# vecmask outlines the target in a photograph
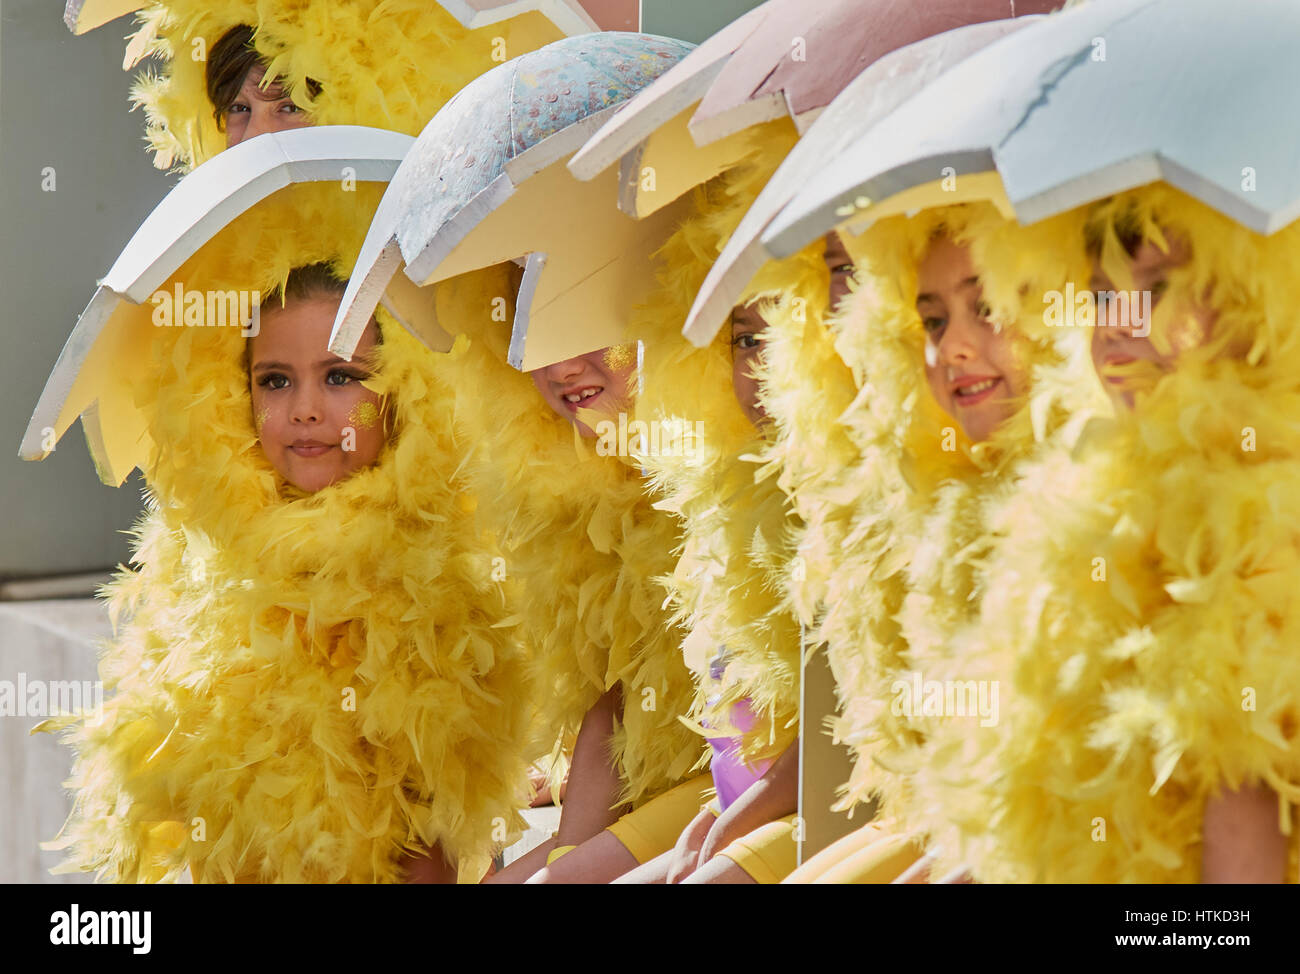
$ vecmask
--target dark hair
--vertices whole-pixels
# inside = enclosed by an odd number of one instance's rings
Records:
[[[295,267],[289,273],[285,284],[272,290],[262,302],[271,307],[287,305],[290,301],[300,301],[322,296],[343,297],[349,280],[338,278],[329,262],[320,262],[314,264]],[[251,368],[251,351],[252,341],[250,337],[244,343],[243,359],[245,371]],[[378,319],[372,319],[375,327],[375,345],[383,344],[382,329]]]
[[[286,303],[291,300],[301,300],[321,295],[336,295],[341,296],[345,293],[348,281],[337,276],[329,262],[319,262],[313,264],[299,266],[291,269],[283,286],[275,289],[271,295],[271,299]]]
[[[250,70],[258,66],[266,67],[266,63],[253,45],[255,31],[252,26],[241,24],[229,29],[211,48],[205,65],[205,79],[208,98],[213,107],[215,119],[219,128],[224,130],[225,118],[237,98]],[[310,78],[305,82],[310,96],[314,99],[322,90],[320,83]]]
[[[285,284],[272,292],[268,300],[278,302],[283,305],[291,301],[297,301],[323,296],[332,296],[340,298],[345,294],[349,281],[338,276],[329,262],[320,262],[293,268],[289,273]],[[382,344],[383,338],[379,322],[375,318],[376,344]]]

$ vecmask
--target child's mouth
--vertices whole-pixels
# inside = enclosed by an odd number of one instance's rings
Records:
[[[288,447],[295,455],[308,458],[320,456],[331,449],[333,445],[316,441],[296,441]]]
[[[568,410],[574,414],[580,408],[591,408],[593,401],[603,393],[603,387],[592,386],[582,388],[561,394]]]
[[[953,387],[953,397],[956,404],[966,408],[983,402],[990,398],[1002,381],[999,376],[959,380]]]

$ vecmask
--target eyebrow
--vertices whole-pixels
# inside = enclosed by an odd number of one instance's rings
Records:
[[[752,324],[765,326],[765,322],[755,303],[733,307],[730,318],[733,327]]]
[[[321,368],[334,366],[353,367],[364,370],[363,366],[359,365],[356,361],[349,362],[336,357],[328,360],[322,360],[314,363],[314,368]],[[252,367],[254,371],[276,369],[293,372],[294,368],[291,364],[273,361],[268,362],[257,362]]]
[[[974,275],[965,279],[958,284],[955,290],[960,290],[974,285],[979,287],[981,283],[978,275]],[[917,299],[918,304],[924,301],[937,301],[942,300],[938,294],[930,292],[918,294]]]
[[[260,101],[269,102],[292,100],[291,96],[284,92],[282,89],[278,90],[273,88],[264,90],[256,89],[254,91],[253,97]],[[243,97],[242,91],[236,98]]]
[[[271,82],[264,88],[261,84],[261,79],[265,77],[265,71],[262,76],[249,86],[250,76],[245,76],[245,83],[260,100],[269,101],[283,100],[290,97],[287,92],[283,80],[278,79]],[[245,86],[241,84],[241,88],[236,97],[243,96]]]

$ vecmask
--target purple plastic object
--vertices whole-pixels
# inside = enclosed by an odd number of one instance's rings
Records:
[[[720,809],[724,810],[766,773],[773,763],[772,759],[766,759],[753,764],[746,763],[737,752],[741,737],[708,739],[714,753],[711,762],[712,775],[719,801]],[[733,705],[730,714],[731,723],[737,729],[744,732],[752,728],[757,719],[746,699]]]
[[[773,763],[771,758],[752,764],[745,762],[738,753],[741,737],[707,738],[713,751],[711,771],[719,802],[720,810],[724,810],[766,773]],[[729,714],[729,725],[744,734],[757,723],[757,716],[751,708],[749,698],[734,703]],[[726,649],[724,645],[710,664],[710,678],[717,683],[722,680],[726,665]],[[707,702],[710,706],[715,705],[718,699],[716,695]]]

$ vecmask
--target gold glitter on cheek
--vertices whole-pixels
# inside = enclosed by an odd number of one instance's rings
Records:
[[[360,401],[354,404],[347,417],[349,423],[355,428],[366,430],[377,428],[379,421],[379,412],[375,405],[368,401]]]
[[[1027,376],[1030,370],[1032,350],[1029,339],[1018,331],[1008,330],[1007,338],[1010,366],[1014,371],[1017,379],[1022,380]]]
[[[627,343],[607,348],[604,353],[604,364],[609,371],[619,373],[629,371],[636,363],[636,343]]]
[[[1173,356],[1178,356],[1205,344],[1209,337],[1209,330],[1201,315],[1196,314],[1193,308],[1187,305],[1178,305],[1175,310],[1175,318],[1168,330],[1168,341]]]
[[[265,407],[259,411],[255,417],[255,430],[260,435],[263,427],[269,418],[270,412],[269,408]]]

